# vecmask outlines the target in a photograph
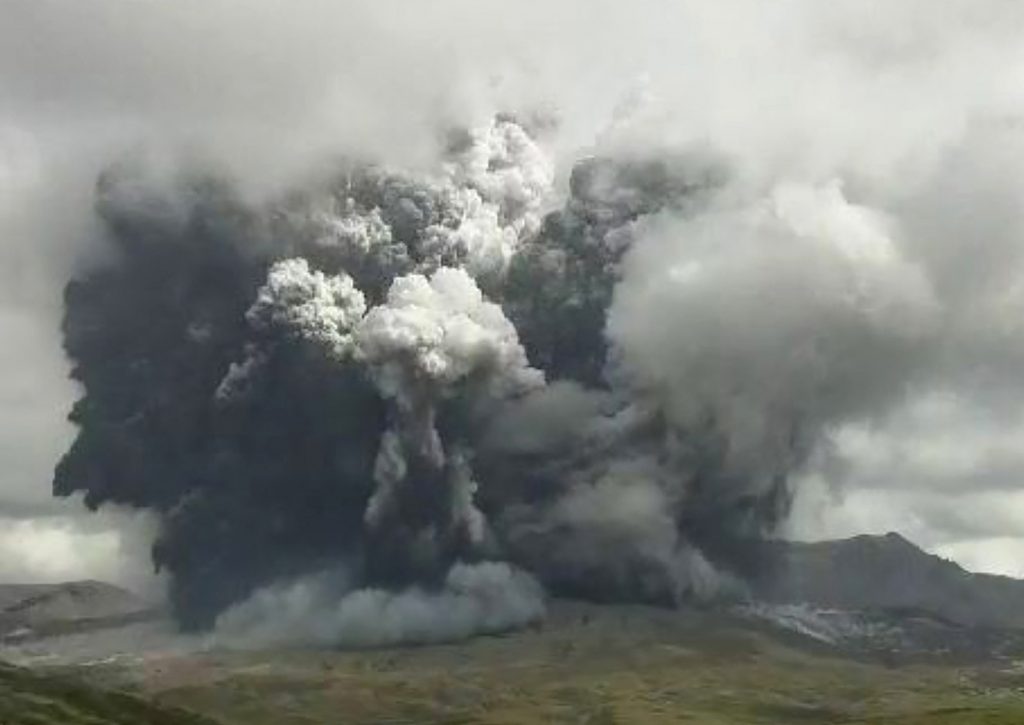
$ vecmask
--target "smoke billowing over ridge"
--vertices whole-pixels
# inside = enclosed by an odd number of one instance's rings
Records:
[[[200,58],[222,98],[184,72],[177,42],[159,43],[165,25],[189,38],[174,10],[124,10],[125,48],[152,47],[147,63],[115,72],[114,53],[82,52],[91,77],[111,77],[112,100],[91,84],[64,86],[67,57],[37,58],[37,82],[7,84],[0,92],[30,120],[46,110],[35,95],[82,103],[87,121],[115,136],[139,123],[158,148],[210,126],[191,163],[154,164],[143,154],[103,153],[94,206],[112,257],[77,275],[65,292],[64,342],[83,395],[71,414],[78,435],[55,473],[56,493],[147,510],[160,523],[153,559],[170,577],[172,603],[183,624],[267,642],[282,638],[372,644],[353,635],[379,609],[375,641],[428,641],[521,625],[541,615],[544,593],[669,604],[741,594],[747,553],[782,525],[809,468],[841,479],[849,441],[882,439],[909,395],[956,388],[981,407],[1012,408],[1019,399],[1019,240],[1017,96],[1002,87],[1015,58],[1004,35],[1018,15],[1008,9],[993,20],[955,2],[957,22],[936,20],[911,39],[898,29],[933,12],[916,1],[869,19],[858,3],[765,10],[741,1],[719,11],[698,4],[628,9],[602,3],[589,19],[573,3],[539,14],[525,6],[497,33],[468,2],[444,2],[439,10],[392,19],[366,7],[337,24],[296,16],[270,32],[241,33]],[[643,71],[650,77],[620,104],[593,102],[596,92]],[[510,56],[528,65],[524,77],[499,72]],[[83,48],[111,24],[83,28]],[[264,615],[288,611],[279,630]],[[494,107],[546,111],[492,114]],[[548,33],[553,19],[574,32]],[[436,51],[458,35],[456,52]]]
[[[71,414],[80,434],[56,471],[56,493],[84,492],[90,506],[109,502],[156,510],[163,521],[154,561],[170,573],[172,604],[185,625],[208,626],[229,607],[228,623],[248,622],[273,590],[294,602],[286,583],[342,567],[346,586],[337,593],[336,638],[345,641],[349,609],[384,596],[387,611],[465,609],[468,617],[451,634],[525,623],[541,613],[534,577],[551,592],[607,599],[676,603],[738,594],[742,587],[742,551],[783,521],[791,495],[788,479],[820,441],[826,426],[866,415],[902,390],[933,327],[936,303],[920,270],[903,258],[876,214],[848,202],[839,187],[781,186],[754,198],[730,189],[728,163],[710,153],[590,156],[574,164],[565,201],[557,201],[552,163],[528,127],[503,115],[484,127],[455,133],[434,172],[411,172],[343,163],[334,176],[259,205],[243,202],[222,180],[185,175],[155,186],[132,164],[111,168],[99,181],[97,207],[119,248],[117,261],[67,286],[64,342],[86,392]],[[415,628],[383,639],[432,639]]]

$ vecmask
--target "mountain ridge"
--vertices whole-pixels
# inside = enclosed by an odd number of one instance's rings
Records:
[[[78,580],[67,582],[40,584],[0,584],[0,640],[19,638],[70,631],[85,626],[114,626],[156,614],[156,607],[130,591],[111,584],[95,580]]]
[[[751,580],[751,594],[757,599],[774,603],[805,603],[820,607],[851,610],[880,609],[923,610],[964,626],[1024,629],[1024,581],[1006,576],[969,571],[956,563],[925,551],[898,533],[891,532],[883,535],[860,535],[844,539],[810,542],[772,540],[762,544]]]

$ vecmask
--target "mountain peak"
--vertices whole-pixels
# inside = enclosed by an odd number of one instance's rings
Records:
[[[921,609],[961,624],[1000,627],[1024,627],[1024,581],[984,574],[972,574],[950,561],[926,552],[898,532],[890,532],[883,535],[862,535],[840,540],[813,542],[774,541],[767,547],[752,587],[754,596],[769,602],[809,604],[840,609]]]

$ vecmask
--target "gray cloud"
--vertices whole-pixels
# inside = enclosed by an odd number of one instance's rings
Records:
[[[294,581],[277,584],[256,592],[251,598],[224,612],[218,619],[211,639],[218,644],[239,649],[264,647],[281,643],[366,648],[406,643],[426,644],[462,639],[474,633],[497,633],[535,622],[542,618],[545,610],[543,590],[529,574],[502,563],[485,563],[475,565],[457,564],[449,571],[443,586],[435,592],[412,588],[397,593],[379,589],[352,589],[344,570],[331,570]]]
[[[653,246],[635,254],[631,282],[663,284],[664,306],[692,311],[694,301],[658,274],[664,259],[701,264],[719,258],[733,273],[709,277],[714,299],[734,289],[763,292],[765,300],[729,298],[669,329],[625,345],[645,382],[654,377],[681,406],[701,397],[686,378],[653,369],[645,352],[705,340],[692,359],[716,373],[702,378],[719,391],[737,384],[735,440],[764,440],[776,405],[801,403],[819,415],[829,461],[806,473],[827,505],[800,504],[795,532],[823,536],[864,528],[906,528],[923,543],[985,565],[987,546],[997,567],[1015,538],[1024,468],[1019,451],[1024,305],[1024,227],[1018,198],[1024,173],[1020,38],[1024,9],[1012,2],[949,2],[941,13],[922,0],[893,3],[622,2],[498,3],[444,0],[426,5],[395,2],[352,3],[218,2],[76,4],[17,0],[6,6],[0,33],[0,443],[0,517],[10,522],[4,552],[45,551],[48,530],[92,542],[94,523],[81,523],[71,506],[49,500],[50,467],[69,439],[63,415],[74,395],[57,337],[60,289],[68,275],[105,252],[91,205],[96,173],[125,152],[214,157],[256,193],[283,186],[331,154],[354,151],[416,166],[432,157],[443,122],[472,122],[506,107],[550,110],[561,119],[553,144],[563,182],[571,159],[583,152],[711,145],[735,164],[740,201],[768,198],[780,181],[820,190],[840,178],[845,202],[883,217],[884,235],[902,263],[918,270],[932,299],[926,342],[872,358],[864,348],[829,347],[828,333],[850,321],[831,313],[806,321],[832,293],[853,294],[830,276],[848,272],[796,245],[773,261],[759,232],[745,243],[733,225],[714,226],[701,247],[680,244],[702,237],[701,222],[670,220],[650,232]],[[818,378],[828,395],[806,393],[817,367],[790,366],[786,336],[726,338],[724,329],[777,330],[780,315],[798,338],[801,323],[824,328],[827,364],[856,363],[850,375]],[[885,280],[886,296],[915,295],[916,276],[901,267]],[[81,567],[113,577],[118,555],[104,543]],[[613,333],[620,340],[644,338],[642,304]],[[73,567],[44,564],[0,570],[22,577],[63,575]],[[733,360],[739,368],[729,377],[719,364]],[[779,285],[805,295],[773,296]],[[584,415],[593,404],[583,397],[574,403]],[[867,325],[866,345],[880,341]],[[935,407],[935,395],[955,400]]]

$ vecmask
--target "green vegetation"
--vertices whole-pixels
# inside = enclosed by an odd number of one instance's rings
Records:
[[[647,663],[626,662],[618,668],[609,662],[567,666],[538,662],[512,667],[411,671],[402,669],[373,671],[378,659],[371,656],[363,666],[326,666],[319,677],[310,672],[281,676],[257,673],[232,675],[216,687],[194,684],[166,694],[174,700],[221,715],[226,723],[272,725],[323,723],[431,723],[462,724],[591,723],[595,725],[685,723],[708,725],[798,725],[802,723],[845,723],[867,725],[1019,725],[1024,722],[1024,697],[1008,689],[982,691],[959,681],[955,669],[915,667],[894,669],[814,658],[798,661],[705,662],[695,655],[654,653]]]
[[[0,664],[0,725],[214,725],[214,720],[173,707],[160,707],[131,694],[94,688],[63,677],[45,676],[22,669]]]
[[[0,724],[193,725],[210,722],[188,713],[201,713],[224,725],[366,725],[374,724],[523,725],[538,723],[741,725],[1021,725],[1024,721],[1024,664],[1011,657],[956,659],[949,654],[908,656],[889,652],[883,657],[847,653],[743,619],[710,612],[574,605],[557,607],[542,628],[451,645],[355,652],[314,651],[208,652],[147,657],[144,664],[119,662],[71,668],[76,680],[11,669],[0,670]],[[91,682],[96,691],[74,682]],[[128,687],[135,695],[114,691]]]
[[[845,723],[861,725],[1021,725],[1024,721],[1024,670],[1015,670],[1010,662],[961,663],[937,658],[900,661],[849,657],[813,642],[708,614],[667,614],[609,608],[551,623],[542,630],[476,640],[457,645],[365,652],[294,652],[206,655],[169,664],[144,685],[166,701],[211,714],[232,725],[310,725],[314,723],[425,723],[511,725],[538,723],[756,725],[800,725],[804,723]]]

